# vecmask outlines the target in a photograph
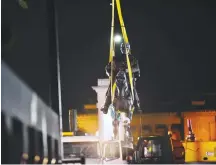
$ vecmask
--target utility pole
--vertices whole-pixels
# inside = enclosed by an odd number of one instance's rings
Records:
[[[60,129],[59,127],[60,133],[59,138],[61,137],[62,129],[62,106],[61,91],[61,87],[60,68],[59,49],[58,31],[58,27],[57,16],[55,6],[55,0],[46,0],[47,10],[47,21],[48,29],[49,49],[49,57],[50,77],[50,94],[51,108],[58,114],[59,118],[59,123]],[[61,143],[59,143],[58,150],[58,155],[55,155],[59,158],[62,154],[63,149]],[[59,141],[61,142],[60,138]]]

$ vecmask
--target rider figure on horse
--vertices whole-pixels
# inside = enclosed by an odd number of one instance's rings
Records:
[[[122,67],[126,70],[127,70],[127,66],[126,51],[129,50],[129,60],[130,60],[133,77],[134,95],[134,106],[135,110],[140,110],[140,104],[138,95],[136,90],[136,86],[135,84],[136,80],[140,77],[140,71],[138,61],[130,52],[130,46],[131,45],[122,43],[120,48],[121,52],[121,55],[119,56],[114,56],[113,59],[113,73],[112,82],[115,82],[116,76],[119,71]],[[106,99],[104,104],[101,110],[105,115],[108,111],[109,106],[111,103],[111,83],[106,93]],[[106,73],[110,78],[111,74],[111,62],[109,62],[105,69],[106,71]],[[129,85],[129,79],[127,76],[128,82]]]

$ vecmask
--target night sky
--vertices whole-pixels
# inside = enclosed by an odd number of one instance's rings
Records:
[[[137,84],[137,88],[140,98],[143,111],[169,111],[184,110],[184,105],[189,102],[191,98],[198,99],[206,96],[206,93],[216,93],[216,69],[215,65],[216,43],[216,1],[183,0],[179,1],[163,0],[121,0],[124,20],[133,53],[139,61],[141,72],[141,77]],[[104,68],[108,61],[109,53],[109,44],[111,20],[111,8],[110,4],[111,0],[91,0],[93,1],[58,0],[57,3],[59,31],[59,40],[61,67],[62,87],[63,110],[66,115],[69,108],[75,108],[79,109],[86,103],[96,103],[96,94],[90,87],[96,85],[98,78],[106,78]],[[3,11],[2,15],[7,22],[2,23],[10,26],[12,33],[12,40],[11,45],[3,49],[2,57],[14,70],[23,79],[48,103],[49,98],[48,43],[46,8],[44,0],[28,0],[29,9],[25,10],[21,9],[15,0],[2,0]],[[117,32],[120,32],[118,17],[116,17]]]

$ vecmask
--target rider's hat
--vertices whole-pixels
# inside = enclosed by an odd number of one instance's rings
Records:
[[[130,44],[128,43],[124,44],[126,43],[122,43],[120,49],[122,54],[126,54],[126,51],[128,51],[129,55],[131,51],[130,47]]]

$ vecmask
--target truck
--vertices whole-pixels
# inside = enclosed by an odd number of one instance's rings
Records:
[[[143,164],[149,163],[150,165],[151,163],[158,164],[168,164],[179,163],[184,164],[185,162],[185,150],[181,143],[179,146],[180,142],[173,139],[169,136],[165,136],[155,135],[153,136],[139,137],[139,139],[135,149],[133,160],[134,163]]]
[[[85,157],[85,163],[88,164],[127,164],[127,162],[124,158],[123,147],[124,149],[124,147],[121,142],[117,140],[101,141],[100,141],[99,137],[95,136],[65,136],[64,138],[63,136],[61,141],[63,146],[62,159],[63,164],[67,164],[69,162],[74,162],[74,160],[80,160]]]
[[[1,62],[2,76],[2,94],[1,103],[2,137],[2,156],[1,163],[5,164],[56,164],[61,163],[61,158],[60,154],[61,150],[60,140],[59,119],[58,113],[43,101],[38,94],[19,77],[16,75],[9,65],[3,61]]]

